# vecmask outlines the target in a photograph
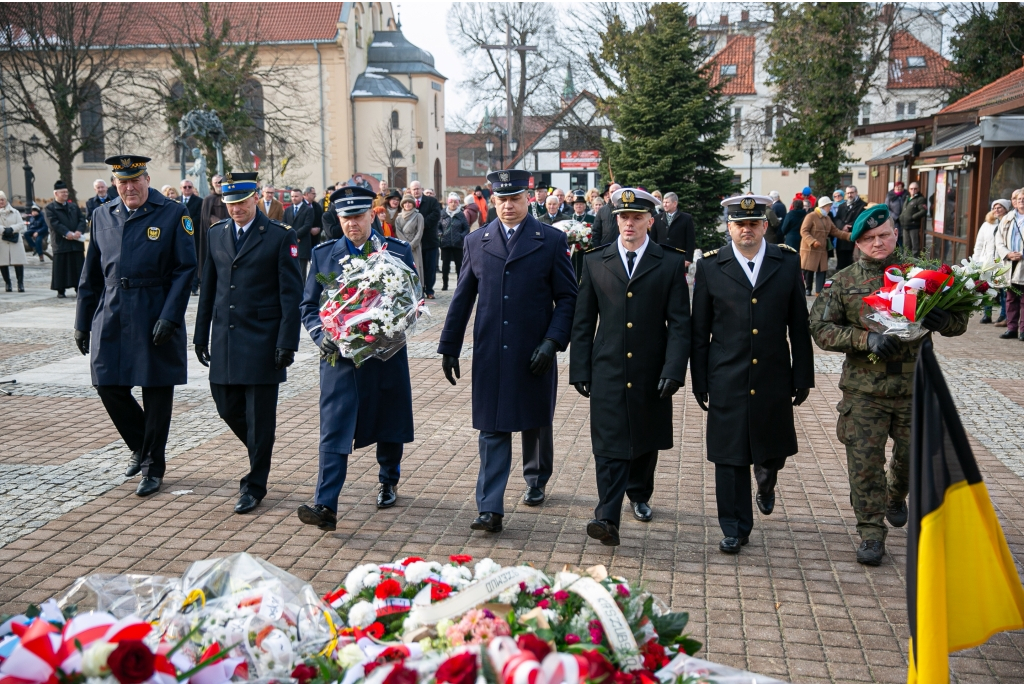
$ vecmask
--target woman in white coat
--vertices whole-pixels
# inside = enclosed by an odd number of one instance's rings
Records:
[[[999,225],[1003,216],[1007,214],[1011,207],[1010,201],[1005,199],[998,199],[993,202],[984,222],[979,229],[972,258],[975,262],[990,263],[1001,257],[997,248],[997,234]],[[1005,293],[1000,289],[999,298],[1002,309],[997,324],[1005,322]],[[991,307],[986,307],[979,323],[986,324],[992,323],[991,314]]]
[[[23,241],[26,226],[21,214],[11,206],[7,199],[6,194],[0,191],[0,271],[3,277],[6,292],[12,292],[12,283],[9,266],[14,266],[18,288],[18,292],[25,292],[24,285],[24,266],[27,262]]]

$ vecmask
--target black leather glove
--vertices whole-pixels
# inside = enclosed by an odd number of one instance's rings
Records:
[[[295,356],[295,352],[294,351],[281,348],[275,348],[275,368],[279,370],[283,369],[293,364]]]
[[[707,393],[699,393],[695,392],[694,395],[698,403],[701,407],[703,411],[708,412],[709,394]]]
[[[951,319],[950,313],[940,307],[935,307],[926,315],[922,322],[923,326],[928,329],[935,332],[940,332],[944,330],[949,326]]]
[[[892,358],[896,356],[900,353],[899,338],[893,335],[884,335],[879,333],[869,332],[867,342],[869,351],[877,356],[884,361]]]
[[[82,355],[89,355],[90,332],[86,331],[80,331],[76,329],[74,332],[74,337],[76,344]]]
[[[321,339],[319,346],[321,353],[321,359],[339,352],[339,349],[337,345],[328,335],[324,334]]]
[[[680,383],[671,378],[662,378],[659,380],[658,387],[659,395],[661,399],[667,399],[676,393],[680,387]]]
[[[808,398],[810,390],[809,388],[799,388],[795,390],[793,402],[792,401],[793,406],[799,406]]]
[[[202,365],[209,368],[210,362],[209,346],[205,344],[195,344],[195,353],[197,358]]]
[[[590,383],[583,381],[572,384],[579,394],[586,398],[590,398]]]
[[[456,379],[461,378],[460,372],[459,361],[458,357],[449,355],[442,355],[442,367],[445,377],[453,386],[456,385]]]
[[[153,344],[158,347],[169,341],[177,329],[178,325],[168,320],[163,319],[159,319],[154,326],[153,333]]]
[[[532,354],[530,369],[531,373],[538,376],[544,375],[550,368],[553,361],[556,357],[557,353],[557,344],[553,340],[545,338]]]

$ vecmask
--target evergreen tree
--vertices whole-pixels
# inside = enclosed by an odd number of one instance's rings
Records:
[[[951,103],[1021,67],[1024,54],[1024,5],[1012,2],[995,3],[994,10],[981,3],[972,3],[970,16],[955,26],[950,42],[952,57],[949,69],[959,77],[959,85],[950,92]]]
[[[601,51],[588,55],[593,70],[613,93],[602,102],[615,128],[617,140],[604,142],[604,164],[619,184],[677,192],[681,209],[693,215],[699,248],[706,249],[720,245],[724,237],[717,230],[722,218],[721,199],[739,191],[722,150],[729,138],[732,122],[729,110],[730,100],[722,94],[720,86],[711,87],[701,66],[708,53],[697,30],[689,25],[690,16],[684,4],[661,3],[650,6],[644,22],[628,28],[618,15],[610,18],[601,33]]]

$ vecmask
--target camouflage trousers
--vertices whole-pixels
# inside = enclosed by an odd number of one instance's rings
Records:
[[[862,540],[885,540],[887,529],[884,518],[887,497],[897,501],[906,499],[909,488],[909,453],[911,430],[911,397],[879,397],[844,390],[843,398],[838,405],[837,437],[846,447],[851,502],[857,519],[857,528]],[[885,449],[889,436],[894,440],[893,457],[887,470]]]

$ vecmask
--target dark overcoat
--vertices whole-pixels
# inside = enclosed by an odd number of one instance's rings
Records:
[[[798,451],[793,415],[792,398],[795,389],[814,387],[813,354],[808,324],[808,315],[798,254],[782,246],[767,244],[756,287],[752,287],[730,245],[705,255],[697,264],[692,309],[692,351],[691,362],[692,392],[710,394],[707,427],[707,452],[710,462],[742,466],[792,455]]]
[[[284,223],[294,229],[298,238],[299,259],[310,259],[311,252],[314,241],[311,232],[315,221],[318,226],[320,222],[316,210],[308,203],[304,201],[296,212],[295,205],[288,204],[284,212]]]
[[[196,268],[196,254],[193,239],[194,225],[184,206],[150,188],[147,201],[127,220],[128,211],[120,198],[97,208],[92,217],[91,241],[79,285],[75,329],[91,332],[92,384],[153,387],[187,384],[185,313]],[[179,324],[170,340],[158,347],[153,344],[153,327],[160,318]]]
[[[582,278],[575,313],[570,351],[570,383],[587,382],[591,384],[591,437],[594,455],[628,460],[654,450],[670,449],[673,445],[672,398],[660,399],[657,385],[661,378],[670,378],[684,385],[690,348],[689,294],[686,279],[685,254],[670,247],[663,247],[651,240],[629,279],[618,250],[618,242],[588,251],[584,256]]]
[[[298,350],[300,326],[299,307],[303,292],[303,283],[298,261],[297,237],[292,229],[258,211],[240,249],[236,254],[233,221],[229,219],[210,226],[207,236],[209,250],[202,276],[203,287],[199,300],[193,344],[210,346],[210,382],[225,385],[275,384],[286,381],[286,369],[275,369],[275,348]]]
[[[685,253],[686,261],[693,261],[695,256],[696,243],[694,222],[690,214],[677,210],[673,216],[671,224],[669,224],[667,213],[663,212],[658,215],[652,228],[651,233],[654,240],[661,245],[667,245],[681,250]]]
[[[464,261],[440,339],[437,353],[457,357],[461,351],[467,325],[478,295],[473,336],[472,390],[473,426],[478,430],[497,432],[515,432],[552,425],[556,394],[557,365],[553,364],[546,374],[538,377],[530,372],[531,358],[536,347],[546,338],[551,338],[563,350],[568,346],[577,294],[577,284],[568,254],[568,246],[564,233],[528,215],[508,242],[500,221],[496,220],[469,234],[464,243]]]
[[[403,348],[387,360],[369,359],[357,369],[351,360],[339,356],[334,366],[323,359],[320,363],[320,452],[349,454],[356,449],[378,442],[407,443],[414,439],[411,385],[407,348]],[[319,346],[323,333],[319,316],[320,302],[323,287],[316,279],[316,274],[340,273],[339,261],[347,255],[360,254],[345,237],[337,240],[321,243],[312,250],[311,262],[300,307],[302,322],[314,343]],[[373,233],[378,240],[387,244],[387,250],[415,270],[411,249],[407,242]]]

